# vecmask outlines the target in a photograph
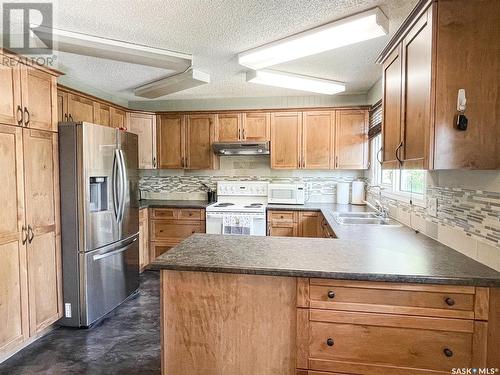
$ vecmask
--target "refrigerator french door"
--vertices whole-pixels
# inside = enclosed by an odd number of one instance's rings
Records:
[[[136,135],[111,128],[83,122],[84,123],[59,123],[59,132],[61,207],[61,237],[63,261],[63,284],[64,316],[59,322],[63,325],[82,327],[88,327],[112,310],[138,289],[139,283],[138,229],[138,143]]]

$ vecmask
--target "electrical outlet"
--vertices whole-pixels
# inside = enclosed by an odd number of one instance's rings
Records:
[[[428,198],[427,203],[427,213],[429,216],[437,218],[437,214],[438,200],[437,198]]]
[[[65,303],[65,316],[66,318],[70,318],[72,317],[71,304],[72,303]]]

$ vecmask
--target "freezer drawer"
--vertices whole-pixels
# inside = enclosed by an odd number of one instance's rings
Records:
[[[135,236],[128,241],[124,241],[118,246],[110,249],[108,248],[80,254],[82,265],[83,263],[83,284],[85,289],[82,294],[84,307],[82,310],[81,325],[88,326],[116,307],[139,288],[139,245],[138,236]]]

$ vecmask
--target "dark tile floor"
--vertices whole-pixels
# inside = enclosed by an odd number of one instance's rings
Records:
[[[141,275],[141,286],[138,294],[117,308],[91,329],[58,328],[18,353],[0,365],[0,374],[93,374],[160,374],[159,281],[159,273],[154,271],[147,271]]]

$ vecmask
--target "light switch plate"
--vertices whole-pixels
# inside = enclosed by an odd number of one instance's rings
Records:
[[[427,213],[429,216],[437,218],[437,214],[438,200],[437,198],[428,198],[427,205]]]

